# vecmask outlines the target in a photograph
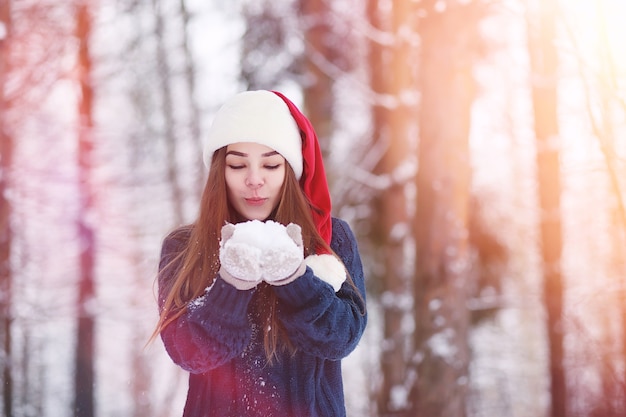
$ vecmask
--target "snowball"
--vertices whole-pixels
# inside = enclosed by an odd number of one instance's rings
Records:
[[[286,227],[279,223],[270,220],[263,222],[256,220],[235,224],[233,235],[226,243],[243,243],[261,249],[265,249],[269,248],[276,249],[289,249],[294,246],[294,242],[286,232]]]
[[[228,233],[233,232],[222,244],[224,251],[237,247],[237,251],[240,255],[238,260],[234,262],[233,269],[241,268],[245,270],[251,269],[251,265],[246,262],[246,256],[253,260],[258,259],[262,270],[263,278],[269,281],[277,281],[288,277],[294,273],[303,260],[303,252],[302,247],[297,245],[292,236],[300,237],[300,227],[291,223],[288,227],[270,220],[261,223],[258,219],[232,225]]]

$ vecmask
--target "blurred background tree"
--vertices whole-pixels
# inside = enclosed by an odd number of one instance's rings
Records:
[[[12,415],[13,380],[12,373],[12,290],[11,254],[12,238],[11,215],[12,210],[11,203],[8,198],[10,187],[10,180],[14,145],[12,135],[7,125],[6,114],[10,104],[5,95],[5,88],[10,70],[10,54],[9,47],[11,39],[11,4],[8,0],[0,3],[0,342],[2,347],[0,353],[2,360],[2,377],[3,395],[2,410],[5,415]]]
[[[201,160],[202,138],[218,106],[231,95],[245,89],[279,89],[299,104],[315,125],[325,154],[335,214],[349,221],[356,232],[366,269],[371,322],[361,344],[344,363],[347,409],[350,416],[392,417],[441,416],[622,416],[626,408],[626,383],[623,366],[626,349],[625,252],[626,63],[620,48],[625,35],[626,7],[621,0],[573,1],[497,0],[450,1],[312,0],[209,2],[197,0],[103,1],[0,1],[0,87],[0,302],[2,353],[3,413],[8,416],[179,416],[186,391],[186,375],[171,363],[159,343],[144,347],[156,320],[154,277],[162,238],[173,227],[193,220],[206,173]],[[90,292],[78,291],[86,273],[80,254],[91,256]],[[89,10],[90,31],[76,31],[76,24],[84,18]],[[79,392],[90,396],[91,405],[77,407]],[[92,331],[80,331],[85,317]]]

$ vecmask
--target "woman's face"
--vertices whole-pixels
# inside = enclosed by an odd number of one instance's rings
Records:
[[[240,215],[249,220],[266,220],[277,206],[285,176],[285,159],[277,152],[267,146],[248,142],[241,142],[226,146],[226,156],[225,179],[227,188],[228,198],[231,204]]]

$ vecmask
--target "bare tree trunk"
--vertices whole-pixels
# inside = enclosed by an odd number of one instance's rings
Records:
[[[528,29],[532,76],[532,96],[537,146],[537,174],[539,198],[541,253],[543,265],[544,299],[547,315],[547,324],[551,386],[551,417],[565,417],[567,413],[567,390],[564,365],[563,281],[561,270],[562,235],[561,226],[560,199],[561,189],[558,135],[559,135],[557,111],[557,74],[558,60],[555,45],[555,16],[557,4],[555,0],[543,0],[534,2]]]
[[[153,408],[153,404],[150,400],[150,390],[152,382],[152,373],[148,358],[143,347],[148,336],[144,330],[144,324],[139,320],[135,320],[133,326],[133,333],[131,347],[132,374],[133,376],[130,385],[133,400],[131,417],[154,417],[156,414]],[[131,300],[131,306],[134,311],[141,311],[144,301],[142,286],[145,286],[145,281],[146,271],[142,268],[144,256],[141,251],[139,235],[136,224],[134,223],[128,227],[133,232],[129,234],[136,243],[130,254],[132,261],[133,274],[136,278],[133,284],[135,288]]]
[[[194,61],[189,42],[189,37],[188,32],[190,29],[190,22],[191,18],[187,6],[187,0],[180,0],[180,10],[183,23],[182,46],[184,54],[184,69],[190,115],[189,118],[189,126],[191,138],[197,149],[197,155],[202,155],[202,144],[200,120],[201,120],[200,109],[195,97],[196,89],[196,74]],[[198,172],[196,176],[196,189],[199,196],[202,192],[204,186],[205,174],[205,169],[201,158],[198,158]]]
[[[594,134],[598,141],[603,154],[610,183],[614,198],[609,200],[615,203],[609,207],[611,224],[615,225],[609,232],[610,251],[609,264],[613,269],[610,276],[625,277],[626,233],[626,214],[620,178],[625,178],[620,173],[619,157],[615,149],[615,132],[614,127],[619,124],[614,121],[614,93],[618,90],[617,81],[614,76],[615,66],[607,49],[607,43],[602,43],[599,47],[603,82],[599,82],[600,88],[599,95],[600,109],[597,113],[597,104],[589,104],[588,114],[591,121]],[[599,406],[601,410],[597,415],[604,417],[623,416],[626,402],[626,379],[623,372],[615,371],[620,367],[612,357],[611,348],[615,335],[611,333],[611,323],[615,320],[612,307],[602,311],[602,326],[606,335],[606,343],[602,344],[604,351],[598,353],[602,359],[599,363],[603,393]],[[622,319],[622,359],[626,357],[626,304],[623,300],[625,296],[617,294],[609,294],[605,301],[607,305],[612,305],[615,297],[618,308],[617,315]],[[603,13],[598,6],[598,15],[602,17]],[[602,25],[600,29],[604,32],[606,26]]]
[[[413,229],[416,239],[416,262],[414,288],[415,356],[418,377],[411,396],[415,401],[411,416],[465,417],[469,380],[470,350],[468,336],[471,313],[467,307],[469,280],[471,276],[468,242],[470,195],[470,162],[469,147],[470,113],[475,91],[475,83],[472,75],[473,43],[477,38],[477,26],[482,10],[472,4],[451,6],[437,13],[433,1],[421,2],[425,16],[420,22],[421,55],[420,62],[420,89],[421,93],[419,159],[417,179],[417,211]]]
[[[618,95],[619,83],[614,53],[610,47],[610,37],[607,31],[608,24],[607,19],[606,0],[595,1],[595,15],[598,31],[597,42],[595,46],[596,60],[601,71],[592,73],[599,79],[589,79],[588,65],[585,61],[583,49],[579,44],[575,28],[570,25],[565,25],[570,41],[573,45],[579,65],[580,75],[584,85],[587,109],[587,116],[591,124],[593,134],[605,159],[606,169],[614,199],[609,200],[615,204],[609,208],[612,227],[609,231],[610,252],[609,261],[611,277],[626,277],[626,209],[622,181],[624,175],[615,146],[618,135],[614,128],[620,124],[613,118],[617,114],[623,114],[626,110],[626,101]],[[601,363],[598,371],[602,376],[603,395],[600,395],[601,403],[593,414],[605,417],[624,414],[623,409],[626,404],[626,379],[622,372],[614,368],[620,368],[615,362],[607,359],[606,363]],[[609,297],[615,296],[622,325],[621,358],[626,358],[626,305],[623,294],[609,294]],[[610,351],[611,343],[602,345]],[[613,335],[608,334],[608,338],[615,339]],[[576,395],[570,387],[572,397]],[[610,332],[609,327],[605,326],[606,332]]]
[[[609,46],[609,37],[607,29],[605,2],[600,0],[596,5],[597,16],[599,20],[600,41],[597,47],[601,68],[600,75],[601,79],[599,95],[600,103],[600,110],[599,115],[591,101],[591,92],[587,91],[588,109],[588,115],[591,122],[594,134],[598,141],[605,160],[608,175],[610,179],[611,189],[614,195],[614,206],[610,208],[611,223],[616,226],[610,231],[611,253],[610,265],[614,268],[613,276],[622,276],[622,282],[626,284],[626,210],[622,182],[619,180],[624,178],[623,170],[620,171],[619,157],[615,149],[616,134],[614,128],[620,124],[615,121],[615,108],[622,108],[622,116],[626,110],[626,104],[616,93],[619,89],[619,81],[616,75],[616,64]],[[602,372],[606,374],[609,369],[611,373],[617,373],[620,377],[607,376],[602,378],[605,391],[604,400],[604,406],[609,407],[615,416],[622,415],[626,404],[626,377],[623,372],[615,372],[615,368],[620,366],[607,359]],[[626,302],[623,301],[626,297],[617,295],[619,312],[622,322],[622,358],[626,358]]]
[[[162,102],[166,149],[167,152],[166,157],[167,176],[171,186],[172,194],[172,202],[174,213],[175,224],[181,224],[184,218],[183,207],[183,192],[181,188],[177,161],[178,149],[174,127],[175,123],[173,109],[171,85],[171,73],[166,46],[165,37],[166,35],[164,18],[162,10],[160,0],[152,0],[152,3],[155,15],[155,27],[154,32],[157,47],[156,54],[158,70],[159,83],[162,89]]]
[[[406,326],[411,316],[410,277],[411,266],[407,256],[407,248],[412,240],[410,233],[409,190],[416,161],[415,154],[417,139],[417,55],[415,47],[411,42],[410,30],[415,27],[415,7],[411,1],[394,2],[390,14],[383,14],[378,0],[370,0],[367,7],[368,19],[375,30],[390,31],[395,41],[389,45],[381,45],[374,40],[370,41],[370,54],[371,84],[375,99],[372,108],[374,146],[381,150],[381,158],[374,172],[386,185],[375,200],[375,216],[372,223],[382,274],[378,279],[383,311],[383,344],[380,362],[382,379],[376,400],[379,415],[387,417],[404,415],[409,408],[411,399],[406,394],[416,377],[415,370],[406,366],[410,361],[411,329]]]
[[[79,194],[80,202],[77,222],[80,256],[80,274],[78,290],[77,311],[78,316],[76,346],[74,414],[77,417],[94,417],[94,360],[95,318],[93,310],[95,295],[95,233],[92,222],[88,221],[93,207],[93,191],[91,185],[91,179],[93,143],[93,87],[91,83],[92,64],[89,49],[91,30],[91,18],[89,2],[84,0],[78,3],[76,11],[76,36],[79,44],[77,70],[80,93],[78,108],[79,123],[78,130],[78,158]]]
[[[305,68],[305,78],[307,82],[304,86],[304,110],[315,129],[319,139],[322,152],[327,156],[329,145],[329,138],[332,131],[333,113],[333,88],[334,80],[324,71],[319,61],[332,60],[334,48],[332,29],[330,25],[329,8],[329,2],[322,0],[300,0],[299,10],[305,23],[305,51],[303,56]]]
[[[3,386],[2,394],[3,400],[2,410],[5,416],[13,416],[13,379],[12,366],[13,362],[12,347],[12,283],[11,252],[12,241],[11,218],[11,204],[7,197],[9,193],[13,151],[13,139],[6,125],[5,115],[7,108],[7,104],[4,92],[9,68],[8,61],[11,23],[10,10],[11,4],[9,0],[0,1],[0,29],[4,32],[0,39],[0,339],[2,344],[0,354],[0,361],[2,365],[2,375],[0,380]]]

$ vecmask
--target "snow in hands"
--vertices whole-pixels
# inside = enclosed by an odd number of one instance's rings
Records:
[[[229,273],[237,278],[248,281],[257,282],[264,280],[271,283],[279,281],[293,274],[303,262],[303,253],[301,231],[300,226],[293,224],[286,226],[273,221],[262,222],[257,219],[245,222],[225,225],[222,230],[222,239],[220,243],[220,261]]]
[[[286,226],[271,220],[264,221],[252,220],[242,223],[225,225],[222,230],[222,235],[220,255],[220,262],[230,274],[255,285],[262,281],[277,285],[281,285],[294,280],[294,275],[304,273],[304,265],[309,266],[317,277],[331,285],[335,292],[339,291],[346,278],[346,271],[342,262],[335,256],[330,254],[310,255],[303,261],[303,244],[300,226],[292,223]]]

